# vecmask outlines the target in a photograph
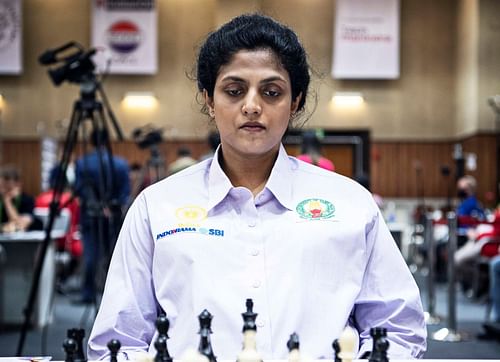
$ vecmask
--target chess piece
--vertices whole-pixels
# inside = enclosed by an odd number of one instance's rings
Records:
[[[332,342],[332,347],[334,351],[334,362],[341,362],[341,360],[339,356],[340,348],[339,341],[340,340],[336,339]]]
[[[186,350],[182,356],[181,358],[181,362],[209,362],[208,358],[200,353],[194,349],[189,348],[191,349]]]
[[[172,362],[173,360],[168,351],[167,344],[169,324],[170,324],[168,319],[165,314],[161,314],[157,319],[156,323],[156,327],[158,331],[158,336],[156,341],[154,345],[157,351],[154,361],[157,362]]]
[[[237,362],[261,362],[262,358],[257,351],[256,344],[256,333],[257,329],[255,321],[258,314],[253,312],[253,303],[252,299],[246,299],[246,312],[242,313],[243,321],[243,347],[237,358]]]
[[[121,347],[121,345],[120,341],[116,339],[113,339],[108,342],[107,346],[110,352],[110,362],[117,362],[117,358],[118,352]]]
[[[216,357],[214,354],[211,344],[210,338],[210,334],[212,334],[211,325],[212,316],[206,309],[198,316],[200,327],[200,332],[199,330],[200,337],[200,341],[198,349],[199,353],[207,357],[210,362],[217,362]]]
[[[77,342],[72,338],[66,338],[63,343],[63,348],[65,352],[65,362],[75,362],[75,358],[77,347]]]
[[[355,355],[356,335],[350,327],[346,327],[340,336],[338,342],[339,343],[340,351],[338,354],[339,357],[342,362],[350,362],[354,359]]]
[[[75,362],[86,362],[86,361],[83,344],[83,340],[85,336],[85,330],[80,328],[73,328],[67,330],[67,337],[75,340],[77,346],[75,354]]]
[[[294,332],[290,337],[287,343],[287,347],[289,352],[288,359],[289,362],[299,362],[301,361],[299,348],[300,346],[299,338],[298,334]]]
[[[388,362],[387,351],[389,347],[389,342],[386,337],[387,337],[387,332],[386,328],[379,327],[375,327],[370,329],[370,335],[373,340],[373,346],[372,351],[369,358],[369,362]]]

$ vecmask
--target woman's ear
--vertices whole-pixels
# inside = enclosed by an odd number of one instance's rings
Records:
[[[292,99],[291,107],[290,112],[291,110],[291,114],[295,114],[297,112],[299,104],[302,98],[302,91],[293,101]]]
[[[203,91],[203,95],[205,103],[209,112],[209,116],[212,118],[214,118],[215,114],[213,98],[209,96],[207,91],[205,88]]]

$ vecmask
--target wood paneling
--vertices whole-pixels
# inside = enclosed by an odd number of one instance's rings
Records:
[[[448,193],[455,194],[455,162],[453,158],[453,146],[456,141],[416,142],[388,142],[374,141],[371,145],[371,156],[370,165],[372,190],[384,197],[403,197],[407,198],[428,197],[446,197]],[[474,153],[477,157],[477,170],[465,172],[478,178],[477,194],[480,200],[488,206],[492,205],[490,199],[496,197],[496,164],[497,160],[495,136],[490,134],[479,134],[459,141],[463,146],[464,153]],[[22,172],[24,188],[29,193],[36,196],[40,191],[40,146],[38,140],[15,140],[3,141],[3,163],[16,164]],[[210,150],[205,141],[193,140],[186,141],[166,141],[159,145],[160,154],[167,164],[173,161],[180,146],[190,147],[194,158],[198,158]],[[347,176],[353,176],[353,154],[350,146],[338,145],[331,145],[323,149],[323,153],[334,162],[338,172]],[[133,141],[113,142],[114,152],[132,163],[136,162],[143,165],[151,158],[150,149],[140,149]],[[287,145],[288,150],[292,156],[299,152],[298,147]],[[448,176],[442,176],[442,166],[448,167],[452,173]],[[79,145],[75,153],[82,153]]]

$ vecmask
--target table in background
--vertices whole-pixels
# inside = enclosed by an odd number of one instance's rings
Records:
[[[23,323],[24,319],[23,311],[27,304],[37,258],[45,237],[45,231],[31,231],[0,234],[0,242],[6,258],[5,263],[1,266],[2,274],[0,278],[0,325],[19,325]],[[34,326],[42,327],[49,323],[49,310],[54,289],[55,275],[55,250],[53,242],[49,242],[41,273],[37,297],[33,312],[32,321]],[[63,232],[56,231],[51,234],[52,239],[64,236]]]

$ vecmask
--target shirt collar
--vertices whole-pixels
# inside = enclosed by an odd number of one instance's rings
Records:
[[[292,199],[292,166],[283,145],[281,143],[278,155],[266,185],[266,187],[283,206],[289,210],[293,210]],[[214,154],[208,174],[208,190],[209,196],[207,210],[210,210],[222,201],[233,187],[229,179],[220,166],[219,159],[220,145]]]

